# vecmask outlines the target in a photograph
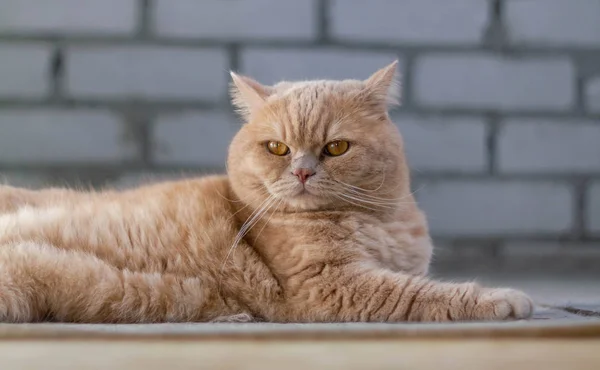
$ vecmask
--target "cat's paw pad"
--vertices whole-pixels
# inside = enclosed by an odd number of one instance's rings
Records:
[[[475,308],[475,314],[476,318],[486,320],[499,320],[522,319],[526,319],[532,316],[534,309],[534,304],[531,298],[521,291],[505,288],[500,288],[496,289],[483,289],[479,296]]]
[[[237,314],[226,316],[221,316],[214,319],[210,322],[217,323],[246,323],[255,321],[254,317],[247,313],[239,313],[241,314]]]

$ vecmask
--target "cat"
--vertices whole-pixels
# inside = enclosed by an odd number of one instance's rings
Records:
[[[533,301],[519,290],[483,288],[475,283],[451,283],[432,280],[426,276],[433,250],[426,219],[413,197],[400,133],[389,117],[389,108],[399,102],[395,62],[364,80],[281,82],[271,87],[232,72],[232,100],[244,123],[229,147],[227,175],[169,181],[127,190],[84,191],[58,188],[31,190],[4,185],[0,187],[0,322],[152,323],[157,322],[259,321],[280,322],[369,322],[448,321],[524,319],[532,316]]]

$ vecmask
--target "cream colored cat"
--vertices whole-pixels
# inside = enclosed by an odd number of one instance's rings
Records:
[[[233,73],[233,101],[246,122],[229,146],[228,175],[164,183],[122,192],[110,191],[95,193],[61,189],[33,191],[6,186],[0,188],[0,322],[56,321],[133,323],[137,322],[218,321],[329,322],[352,321],[390,322],[411,321],[496,320],[530,317],[533,307],[532,300],[517,290],[484,288],[472,283],[444,283],[425,278],[432,251],[426,221],[409,190],[409,175],[400,134],[387,115],[388,106],[396,100],[395,62],[365,80],[284,82],[268,87]]]

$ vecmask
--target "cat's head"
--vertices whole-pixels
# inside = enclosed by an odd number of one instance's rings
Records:
[[[245,122],[229,147],[228,171],[234,191],[245,202],[257,207],[265,201],[280,204],[280,209],[297,210],[318,210],[348,208],[383,211],[395,208],[393,200],[408,193],[409,184],[401,136],[387,114],[389,106],[397,103],[399,89],[396,78],[397,61],[376,72],[366,80],[282,82],[272,86],[265,86],[249,78],[232,73],[232,100]]]

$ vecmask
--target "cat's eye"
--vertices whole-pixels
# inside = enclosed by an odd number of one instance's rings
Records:
[[[269,152],[275,155],[282,156],[288,155],[290,151],[287,145],[277,141],[269,141],[267,144],[267,148]]]
[[[331,156],[339,156],[343,154],[348,151],[349,145],[349,141],[339,140],[338,141],[334,141],[329,143],[325,146],[323,150],[324,154]]]

